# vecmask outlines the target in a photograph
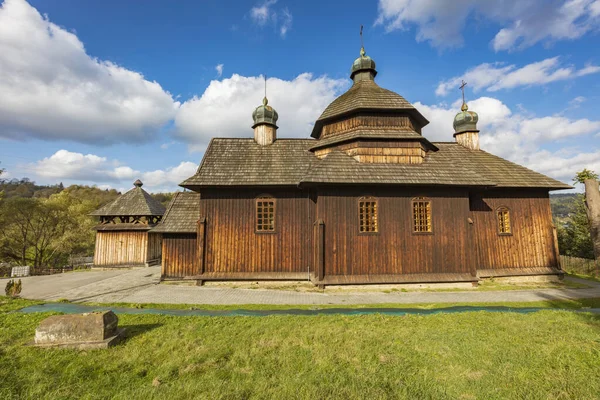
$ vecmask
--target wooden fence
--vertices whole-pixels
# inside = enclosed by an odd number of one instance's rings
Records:
[[[561,267],[565,272],[583,275],[592,275],[590,276],[600,275],[600,263],[592,259],[588,259],[566,256],[561,255],[560,257]]]

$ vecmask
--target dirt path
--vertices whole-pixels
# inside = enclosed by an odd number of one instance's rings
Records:
[[[265,289],[248,289],[225,287],[202,287],[159,284],[160,270],[158,266],[143,269],[112,271],[98,271],[69,273],[51,276],[40,276],[23,278],[23,288],[22,297],[33,299],[50,300],[66,299],[76,302],[91,302],[110,303],[114,302],[180,304],[209,304],[213,305],[240,304],[309,305],[318,305],[333,304],[338,305],[399,303],[403,304],[420,303],[463,303],[548,301],[587,298],[600,298],[600,284],[575,278],[566,278],[591,287],[580,289],[546,289],[486,291],[420,292],[346,291],[331,291],[319,292]],[[5,279],[0,281],[1,288],[5,285]]]

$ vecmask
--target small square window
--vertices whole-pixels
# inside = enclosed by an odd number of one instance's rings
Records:
[[[423,198],[418,198],[413,200],[412,204],[413,212],[413,231],[419,233],[428,233],[432,232],[431,206],[431,202]]]
[[[359,201],[359,232],[364,233],[374,233],[378,232],[378,205],[376,199],[365,199]]]
[[[502,235],[512,234],[512,230],[510,217],[510,213],[509,209],[505,207],[502,207],[497,210],[497,215],[498,233]]]
[[[261,197],[256,200],[256,232],[275,232],[275,199],[266,197]]]

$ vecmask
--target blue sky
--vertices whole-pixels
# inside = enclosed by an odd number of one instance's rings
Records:
[[[379,84],[408,98],[431,122],[423,134],[435,141],[452,141],[452,119],[461,104],[457,82],[464,78],[468,82],[466,94],[471,110],[479,112],[482,146],[486,150],[569,183],[575,171],[586,167],[600,172],[600,0],[508,0],[483,6],[476,0],[449,2],[414,0],[346,1],[341,8],[339,2],[274,0],[262,1],[156,1],[4,0],[0,9],[0,164],[9,178],[29,177],[39,183],[83,183],[126,190],[138,176],[151,191],[176,190],[177,183],[193,173],[211,136],[251,137],[251,112],[262,100],[262,75],[268,75],[269,100],[279,113],[279,137],[309,137],[312,124],[326,106],[350,86],[349,68],[360,49],[359,27],[363,23],[366,52],[377,61]]]

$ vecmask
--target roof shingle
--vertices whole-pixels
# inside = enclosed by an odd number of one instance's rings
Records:
[[[165,207],[139,186],[136,187],[121,195],[112,202],[105,205],[99,209],[91,213],[92,216],[162,216],[165,211]]]
[[[553,189],[566,189],[570,186],[481,150],[470,150],[456,143],[432,143],[440,150],[428,152],[422,164],[387,164],[361,163],[340,151],[334,151],[323,159],[318,159],[309,149],[320,142],[312,139],[279,139],[270,146],[260,146],[251,139],[213,139],[196,174],[180,185],[188,188],[214,186],[244,186],[299,185],[304,183],[438,185],[521,187],[535,187]]]
[[[197,229],[197,222],[199,218],[199,214],[200,194],[189,192],[177,192],[174,196],[165,213],[160,223],[156,225],[152,232],[169,233],[195,233]]]

